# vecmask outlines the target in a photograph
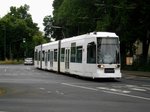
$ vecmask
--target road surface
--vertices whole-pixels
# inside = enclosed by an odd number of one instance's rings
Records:
[[[127,76],[123,73],[123,78],[116,81],[108,80],[96,80],[72,77],[65,75],[43,71],[36,69],[32,66],[16,65],[0,65],[0,112],[149,112],[150,108],[150,78],[133,76]]]

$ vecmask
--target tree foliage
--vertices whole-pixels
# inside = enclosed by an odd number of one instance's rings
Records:
[[[50,16],[45,16],[43,20],[44,23],[42,24],[46,27],[44,28],[45,34],[46,39],[47,38],[50,38],[51,40],[51,35],[53,32],[52,26],[53,20],[54,19]]]
[[[52,22],[50,23],[54,26],[58,26],[63,28],[61,29],[51,29],[52,34],[54,38],[59,39],[61,39],[62,33],[60,32],[64,31],[65,37],[69,37],[85,33],[92,31],[105,31],[116,32],[119,36],[121,40],[121,48],[122,56],[126,56],[127,53],[132,56],[133,55],[135,50],[134,43],[137,39],[140,39],[143,44],[143,51],[142,55],[146,62],[147,61],[148,51],[150,40],[150,21],[149,23],[150,17],[150,1],[148,0],[96,0],[54,0],[53,5],[54,8]]]
[[[24,58],[24,56],[33,56],[33,51],[35,44],[37,40],[33,40],[33,36],[38,34],[39,32],[39,28],[38,28],[36,23],[33,22],[32,17],[28,12],[29,8],[29,6],[27,5],[25,5],[18,8],[12,6],[11,8],[10,6],[10,12],[7,13],[4,17],[0,18],[0,59],[6,59],[4,58],[11,59],[15,59]],[[40,35],[40,38],[42,38],[42,35]]]
[[[85,33],[93,30],[94,29],[93,26],[94,25],[93,23],[94,19],[92,18],[92,14],[95,8],[94,9],[92,1],[88,0],[63,0],[63,2],[61,2],[61,6],[59,3],[59,9],[56,5],[54,8],[54,20],[53,24],[56,26],[58,26],[62,27],[64,34],[65,32],[65,37],[68,37],[76,35]],[[56,7],[56,10],[55,12],[55,8]]]

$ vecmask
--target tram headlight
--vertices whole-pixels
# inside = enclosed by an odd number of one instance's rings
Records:
[[[104,68],[104,65],[97,65],[98,68]]]
[[[116,64],[116,68],[120,68],[120,64],[118,64],[117,66]]]

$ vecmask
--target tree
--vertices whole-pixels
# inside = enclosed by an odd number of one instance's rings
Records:
[[[52,23],[56,26],[61,26],[65,34],[65,37],[70,37],[75,35],[84,34],[82,33],[93,31],[93,29],[95,29],[94,23],[93,25],[94,20],[92,16],[93,16],[92,13],[93,13],[95,9],[94,10],[93,2],[90,0],[63,0],[63,3],[62,1],[60,6],[60,3],[56,8],[56,12],[54,7],[54,23]]]
[[[40,32],[36,33],[33,37],[34,45],[35,46],[46,43],[47,42],[43,37],[42,32]]]
[[[134,15],[132,17],[134,16],[135,19],[131,22],[135,23],[133,24],[135,27],[135,32],[136,30],[135,35],[136,33],[138,37],[142,42],[142,52],[143,50],[142,55],[142,61],[143,63],[147,63],[148,55],[149,48],[150,42],[150,21],[149,23],[150,17],[150,2],[149,0],[139,1],[141,0],[136,0],[136,7],[134,11]]]
[[[137,17],[133,15],[139,15],[139,13],[135,12],[138,3],[134,1],[126,0],[115,0],[117,1],[109,0],[99,1],[97,0],[95,4],[95,5],[97,8],[97,17],[100,18],[97,22],[97,30],[104,31],[116,32],[119,36],[121,41],[121,53],[124,61],[125,59],[123,58],[125,58],[127,54],[131,56],[135,53],[135,49],[134,42],[139,38],[139,34],[137,33],[138,29],[136,29],[142,26],[136,26],[138,25],[136,21]]]
[[[50,39],[51,40],[53,33],[53,28],[52,30],[53,22],[53,18],[50,16],[45,16],[43,20],[44,23],[42,24],[46,27],[44,29],[45,33],[45,37]]]
[[[59,39],[60,39],[62,33],[60,32],[63,30],[65,34],[66,37],[69,37],[85,33],[92,31],[104,31],[115,32],[119,35],[121,42],[121,47],[122,57],[126,57],[127,54],[131,56],[135,53],[135,49],[134,42],[138,39],[142,40],[143,46],[143,51],[142,55],[145,63],[147,62],[148,52],[150,41],[150,21],[149,23],[150,17],[150,1],[148,0],[142,0],[144,1],[138,0],[90,0],[54,0],[53,7],[54,7],[53,18],[50,19],[53,20],[52,25],[61,27],[63,29],[54,29],[50,28],[50,29],[54,34],[54,38]]]
[[[25,6],[21,6],[18,8],[12,6],[11,8],[10,6],[10,12],[5,15],[5,16],[0,19],[0,33],[1,31],[0,38],[0,49],[2,55],[0,55],[1,60],[2,59],[6,58],[11,59],[15,59],[24,58],[24,56],[33,56],[34,46],[33,36],[38,34],[39,32],[39,28],[38,28],[36,23],[33,23],[32,18],[32,16],[28,13],[29,7],[28,5],[23,5]],[[24,42],[22,41],[25,40]]]

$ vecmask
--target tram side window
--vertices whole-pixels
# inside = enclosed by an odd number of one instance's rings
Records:
[[[42,51],[42,61],[44,61],[45,55],[45,51]]]
[[[95,42],[90,42],[92,43],[88,43],[87,48],[87,63],[96,63],[96,46]]]
[[[50,61],[50,50],[48,50],[48,61]]]
[[[57,49],[54,49],[54,61],[57,62]]]
[[[50,51],[50,62],[53,62],[53,56],[54,58],[53,54],[53,51]]]
[[[64,62],[65,50],[65,48],[61,48],[61,62]]]
[[[39,51],[39,59],[38,59],[40,62],[41,58],[41,51]]]
[[[48,59],[48,54],[49,53],[45,52],[45,63],[47,63]]]
[[[75,62],[76,60],[75,61],[76,57],[76,43],[71,43],[71,62]]]
[[[76,61],[78,63],[82,63],[82,46],[78,46],[77,48],[77,52]]]

